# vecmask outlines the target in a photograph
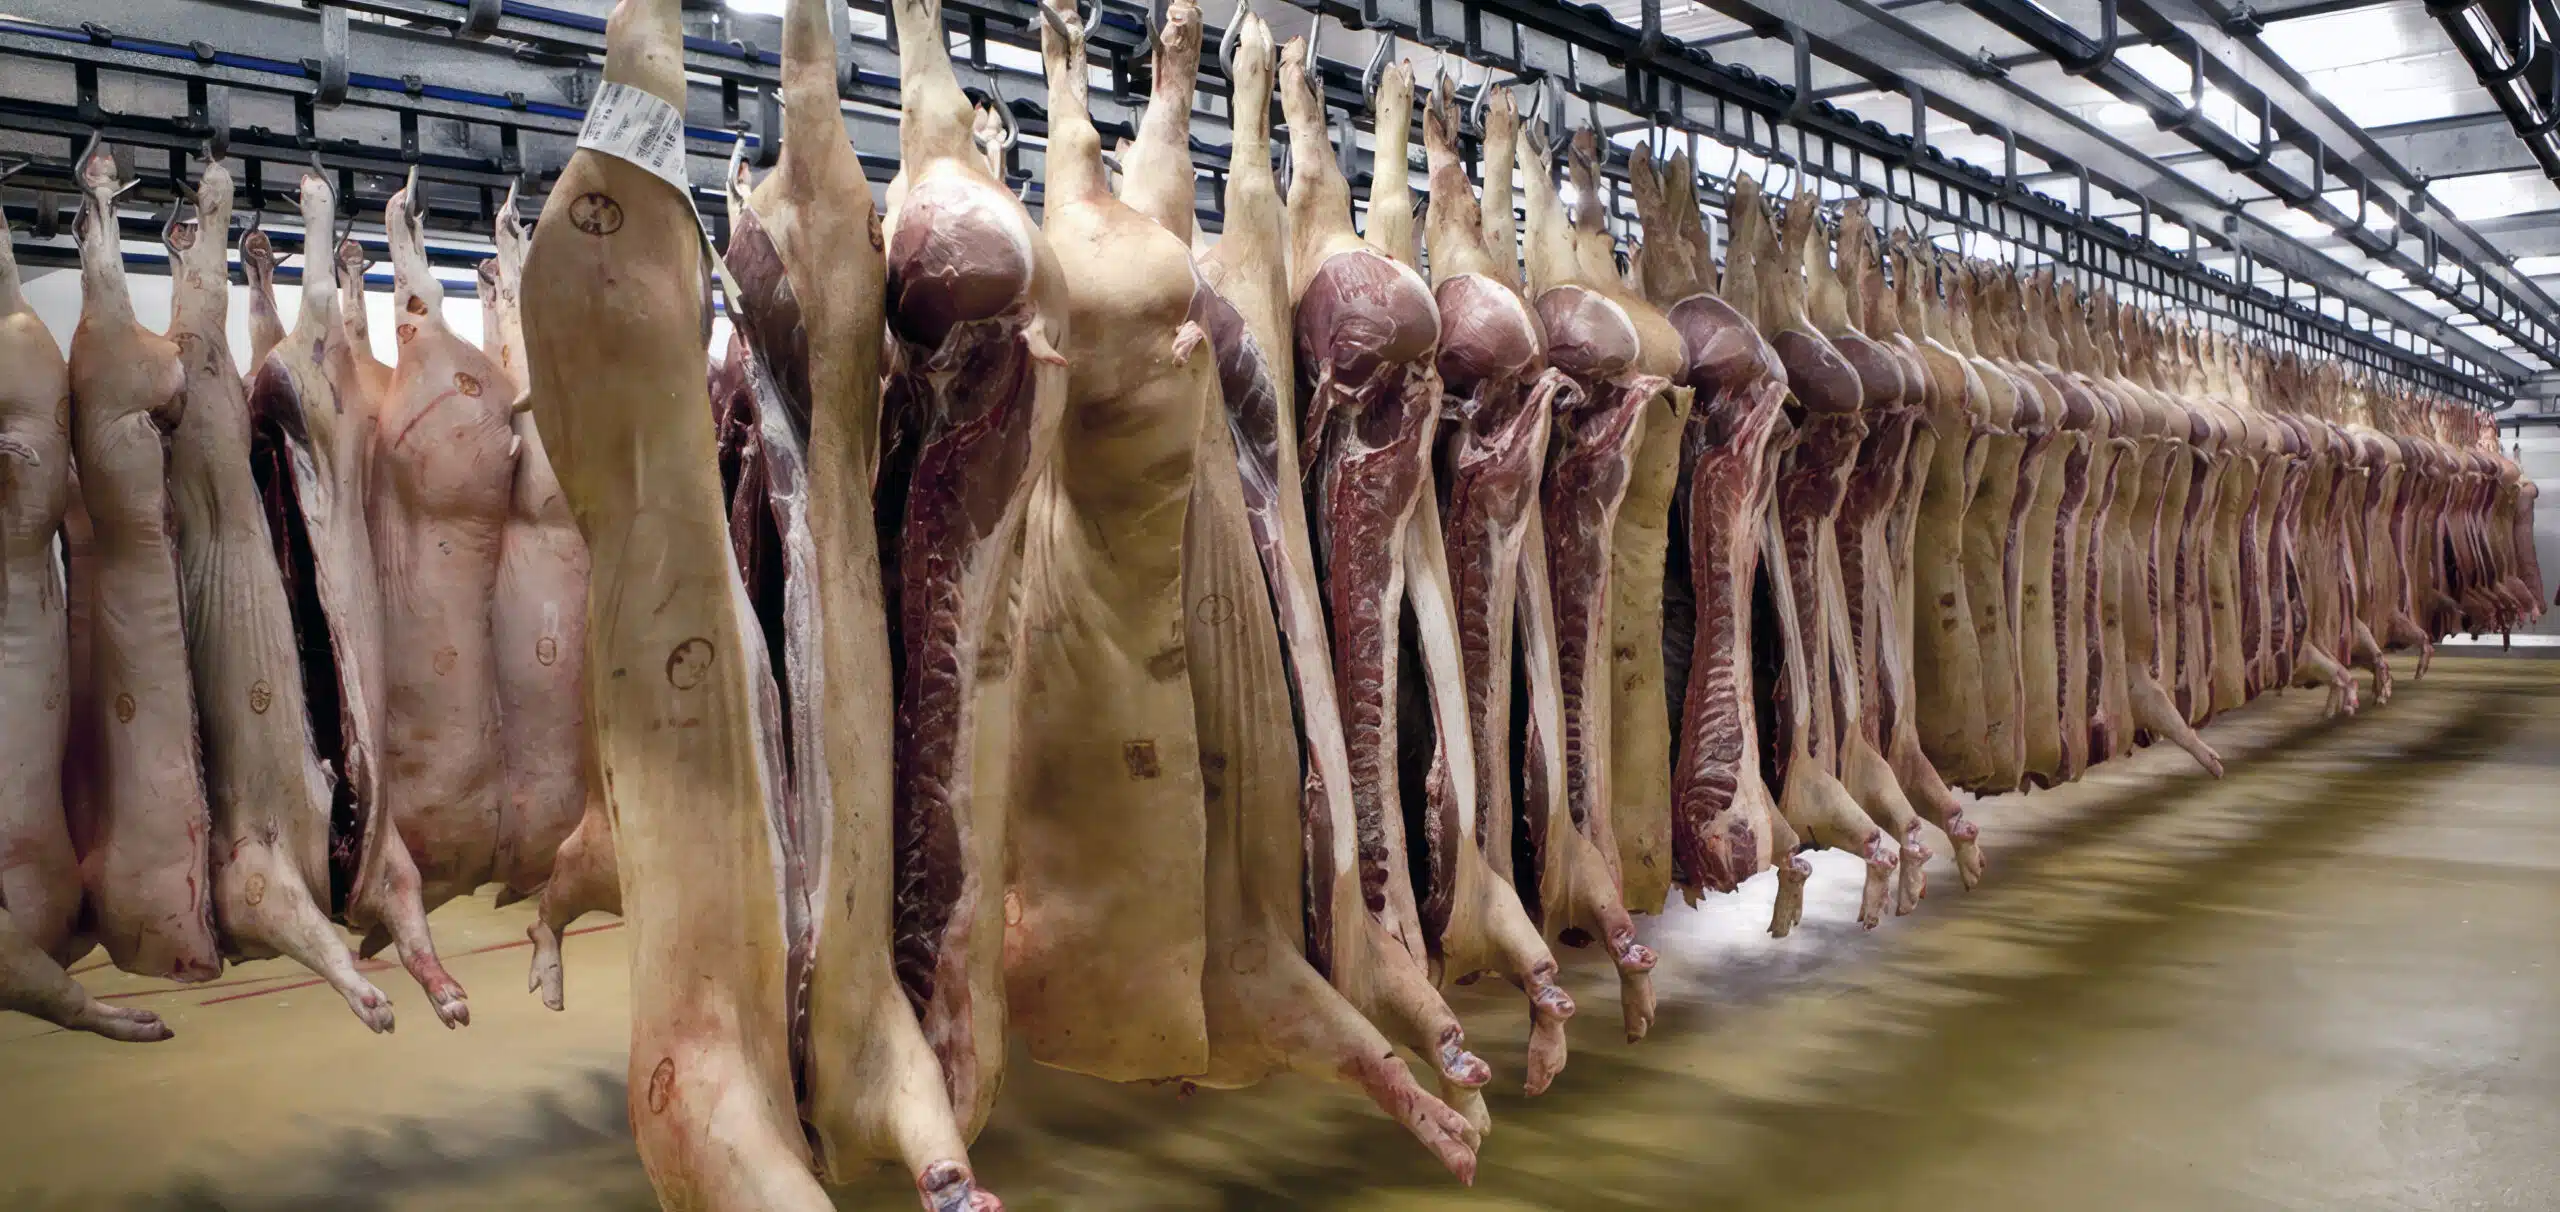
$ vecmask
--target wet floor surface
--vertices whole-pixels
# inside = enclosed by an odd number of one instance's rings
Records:
[[[1803,928],[1786,941],[1766,938],[1769,880],[1644,924],[1663,959],[1653,1037],[1631,1047],[1619,1036],[1614,974],[1593,953],[1563,957],[1580,1006],[1570,1066],[1546,1096],[1518,1097],[1526,1012],[1497,981],[1459,992],[1471,1042],[1498,1070],[1477,1188],[1460,1190],[1399,1130],[1356,1097],[1294,1077],[1241,1093],[1118,1087],[1018,1063],[974,1164],[1012,1209],[1787,1209],[1798,1212],[2042,1209],[2441,1209],[2560,1208],[2560,660],[2454,658],[2359,720],[2325,723],[2307,691],[2256,704],[2209,730],[2233,774],[2215,784],[2173,752],[2153,750],[2062,790],[1977,805],[1994,866],[1983,888],[1965,893],[1941,857],[1922,909],[1870,933],[1855,926],[1856,865],[1819,855]],[[569,1011],[553,1014],[524,992],[526,910],[479,899],[437,913],[438,940],[472,994],[474,1026],[447,1033],[400,972],[374,975],[403,1015],[396,1036],[368,1037],[333,994],[276,961],[233,969],[219,986],[174,991],[100,970],[83,979],[168,1015],[181,1038],[154,1047],[115,1046],[14,1017],[0,1020],[0,1208],[349,1210],[646,1209],[655,1206],[628,1141],[621,1083],[628,997],[622,931],[599,918],[567,946]],[[839,1196],[846,1208],[914,1208],[910,1187],[889,1174]]]

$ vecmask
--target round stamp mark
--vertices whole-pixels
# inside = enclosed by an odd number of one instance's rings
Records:
[[[671,1057],[662,1057],[653,1068],[646,1089],[647,1104],[653,1114],[663,1113],[672,1098],[675,1075],[675,1068]]]
[[[618,202],[603,192],[588,192],[571,201],[568,213],[569,221],[581,231],[593,236],[608,236],[620,230],[624,223],[624,213]]]
[[[716,650],[708,639],[701,637],[691,637],[674,647],[666,661],[665,675],[670,684],[681,690],[690,690],[700,685],[707,677],[716,657]]]

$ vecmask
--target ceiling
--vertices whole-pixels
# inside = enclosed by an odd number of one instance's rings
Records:
[[[2159,93],[2196,106],[2204,121],[2184,131],[2127,98],[2124,81],[2070,73],[1995,10],[2023,10],[2026,22],[2059,22],[2095,47],[2107,22],[2098,0],[1863,0],[1873,19],[1846,29],[1818,10],[1843,0],[1662,0],[1662,32],[1786,83],[1797,77],[1789,22],[1816,30],[1815,94],[1901,135],[1912,127],[1905,85],[1918,78],[1921,47],[1970,70],[1977,96],[1996,91],[2032,119],[2013,126],[2020,143],[2092,152],[2087,161],[2157,166],[2191,193],[2190,218],[2219,207],[2388,294],[2348,296],[2387,330],[2417,326],[2406,346],[2430,353],[2436,343],[2510,379],[2560,369],[2560,195],[2423,0],[2271,0],[2252,9],[2230,0],[2122,0],[2115,61]],[[2425,240],[2373,207],[2362,212],[2373,252],[2350,241],[2329,218],[2352,230],[2363,202],[2338,174],[2347,162],[2379,192],[2507,291],[2510,320],[2528,316],[2549,330],[2539,350],[2508,335],[2466,291],[2471,275],[2455,269],[2432,285],[2410,273],[2424,263]],[[2267,165],[2299,182],[2326,181],[2327,214],[2299,208],[2207,149],[2205,139],[2256,145],[2263,134],[2256,94],[2276,105],[2278,134]],[[1944,153],[1999,172],[2007,156],[2001,130],[1967,128],[1959,115],[1975,101],[1943,102],[1933,89],[1929,141]],[[2124,197],[2099,184],[2091,187],[2091,213],[2134,228],[2148,208],[2155,242],[2182,249],[2190,238],[2159,191]],[[2016,166],[2023,185],[2059,197],[2076,197],[2079,157],[2053,165],[2021,149]],[[2197,253],[2207,266],[2233,273],[2240,259],[2207,236]],[[1640,24],[1644,0],[1607,0],[1615,20]],[[2325,160],[2317,175],[2301,129],[2324,130]],[[2199,49],[2210,56],[2202,97],[2193,94]],[[2420,181],[2430,202],[2412,205]],[[2442,316],[2452,333],[2422,322]]]

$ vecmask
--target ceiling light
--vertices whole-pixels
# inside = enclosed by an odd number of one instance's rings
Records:
[[[727,6],[732,11],[751,15],[780,16],[784,12],[785,0],[726,0]]]
[[[2100,109],[2097,116],[2102,126],[2125,127],[2152,124],[2152,116],[2148,110],[2138,105],[2120,101],[2108,103]]]
[[[2547,276],[2560,272],[2560,255],[2538,255],[2518,258],[2513,264],[2513,268],[2518,274],[2529,277]]]
[[[2306,211],[2289,207],[2278,211],[2271,217],[2270,222],[2281,231],[2298,238],[2315,238],[2335,235],[2329,224]]]

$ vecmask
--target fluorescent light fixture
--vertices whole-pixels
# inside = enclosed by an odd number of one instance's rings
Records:
[[[2514,262],[2514,268],[2517,273],[2530,277],[2546,276],[2560,273],[2560,255],[2539,255],[2519,258]]]
[[[779,16],[784,12],[785,0],[726,0],[727,6],[731,11],[756,15]]]
[[[2536,170],[2515,170],[2437,179],[2430,184],[2429,194],[2439,206],[2466,222],[2476,222],[2494,218],[2545,211],[2560,206],[2560,194],[2556,194],[2551,183]]]
[[[2099,111],[2097,117],[2100,124],[2112,127],[2133,127],[2153,124],[2151,113],[2143,107],[2119,101],[2106,104]]]
[[[2298,238],[2316,238],[2334,235],[2334,231],[2326,222],[2304,210],[2287,207],[2276,212],[2269,220],[2278,229]]]

